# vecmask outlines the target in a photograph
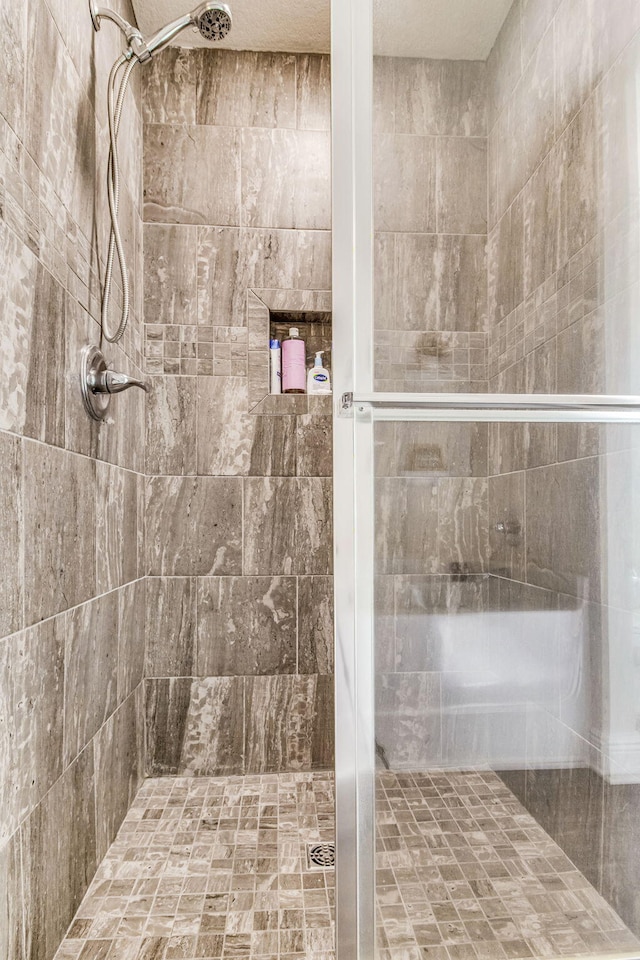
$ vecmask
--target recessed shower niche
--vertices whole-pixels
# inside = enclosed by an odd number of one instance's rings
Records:
[[[247,290],[247,320],[249,343],[248,366],[248,389],[250,410],[255,413],[264,411],[267,406],[275,412],[285,403],[295,403],[295,413],[306,407],[306,395],[271,395],[269,389],[269,342],[272,337],[281,341],[286,338],[291,327],[297,327],[306,347],[306,365],[308,370],[313,364],[314,356],[317,351],[324,351],[324,364],[330,371],[332,367],[332,329],[331,296],[329,291],[291,290]],[[321,401],[326,407],[326,413],[331,414],[331,396],[320,397],[314,396],[314,402]]]

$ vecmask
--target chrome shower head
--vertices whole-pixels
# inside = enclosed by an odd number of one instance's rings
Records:
[[[203,38],[212,42],[217,42],[224,39],[230,31],[232,26],[232,18],[230,9],[226,4],[214,2],[206,2],[192,14],[194,23]]]
[[[145,60],[157,53],[169,43],[185,28],[191,26],[195,27],[206,40],[214,42],[224,39],[228,34],[232,25],[232,18],[230,9],[226,4],[207,0],[193,11],[174,21],[159,30],[152,38],[143,41],[143,51],[134,50],[140,60]]]

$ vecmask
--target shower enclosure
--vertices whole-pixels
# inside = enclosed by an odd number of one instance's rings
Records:
[[[515,0],[487,54],[430,43],[421,3],[333,0],[335,515],[336,633],[337,946],[340,959],[378,957],[640,956],[640,547],[637,488],[640,448],[640,366],[638,353],[640,4]],[[465,36],[490,34],[492,25],[469,21]]]

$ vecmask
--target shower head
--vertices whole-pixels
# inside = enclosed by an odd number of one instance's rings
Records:
[[[194,23],[203,38],[214,43],[224,39],[230,31],[232,26],[232,18],[230,8],[224,3],[208,2],[201,5],[192,15]]]
[[[176,20],[162,28],[151,38],[144,41],[144,54],[139,58],[144,60],[160,51],[184,29],[189,26],[195,27],[203,38],[211,42],[216,42],[224,39],[231,30],[232,22],[231,11],[227,5],[213,0],[207,0],[193,11]]]

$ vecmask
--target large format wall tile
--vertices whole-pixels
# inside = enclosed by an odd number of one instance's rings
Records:
[[[306,229],[331,229],[330,146],[328,134],[317,131],[243,129],[242,134],[242,205],[243,223],[249,226]],[[264,177],[264,170],[269,170],[270,177]]]
[[[0,641],[0,712],[3,718],[3,745],[0,749],[0,807],[2,811],[0,822],[0,846],[35,807],[63,771],[62,737],[63,729],[64,652],[65,634],[63,617],[57,617]]]
[[[438,483],[431,479],[394,479],[379,479],[376,484],[376,572],[380,574],[413,573],[435,573],[437,569],[438,517]]]
[[[177,578],[153,577],[146,580],[146,600],[147,604],[145,654],[145,677],[177,677],[194,675],[196,663],[195,649],[196,633],[196,578],[182,577]]]
[[[145,220],[158,222],[226,225],[239,224],[240,158],[239,140],[236,132],[229,128],[160,124],[149,124],[145,129],[144,170],[145,196],[144,212]]]
[[[437,224],[436,203],[436,142],[435,138],[398,135],[378,135],[374,141],[374,221],[376,230],[423,233],[435,233]]]
[[[143,521],[138,516],[138,475],[98,461],[96,468],[96,590],[103,593],[136,579],[138,575],[138,523]]]
[[[438,501],[439,521],[437,541],[438,545],[438,572],[457,573],[479,573],[485,568],[488,544],[487,484],[486,479],[470,478],[448,478],[440,481],[438,485]]]
[[[527,579],[531,583],[577,597],[598,601],[601,589],[599,534],[601,520],[599,466],[596,457],[530,470],[526,475],[526,509]]]
[[[22,545],[23,523],[22,498],[22,451],[19,439],[0,433],[0,568],[3,572],[0,582],[0,635],[5,636],[17,630],[22,626],[23,614],[22,606],[23,598],[23,586],[21,574],[22,564]]]
[[[277,479],[250,479],[244,481],[244,575],[312,574],[321,575],[331,573],[332,555],[331,481],[325,478]]]
[[[427,673],[401,673],[378,676],[376,687],[376,739],[378,754],[382,753],[394,769],[425,769],[438,765],[441,759],[441,722],[440,675]]]
[[[481,236],[431,236],[416,234],[397,235],[395,249],[395,267],[397,291],[397,308],[390,329],[419,330],[479,330],[483,328],[486,309],[485,238]]]
[[[63,288],[42,265],[38,264],[34,278],[33,311],[29,321],[29,347],[26,374],[26,404],[24,428],[25,435],[59,446],[65,446],[65,384],[60,372],[64,369],[65,349],[65,297]]]
[[[331,74],[330,59],[328,55],[303,54],[297,57],[297,123],[298,129],[318,130],[329,131],[331,115]]]
[[[332,675],[334,671],[334,621],[333,578],[321,577],[298,577],[298,672],[302,674],[311,674]]]
[[[640,808],[640,786],[636,783],[610,783],[604,782],[603,832],[604,844],[602,858],[603,865],[602,884],[602,893],[631,929],[637,931],[640,924],[640,902],[638,896],[640,885],[640,866],[637,855],[640,843],[638,812]]]
[[[144,245],[145,295],[144,300],[145,322],[155,324],[195,324],[197,320],[196,253],[198,227],[179,224],[152,224],[144,226]]]
[[[242,577],[226,578],[200,578],[198,584],[197,676],[245,676],[295,673],[296,669],[296,578]]]
[[[113,841],[139,786],[142,774],[138,767],[138,718],[135,697],[132,693],[99,730],[95,743],[96,815],[96,844],[98,862],[102,859]]]
[[[145,449],[147,474],[152,475],[168,475],[172,476],[191,475],[196,472],[197,381],[195,377],[177,376],[152,377],[146,404],[146,436]]]
[[[147,774],[152,776],[176,774],[199,776],[218,776],[244,773],[244,755],[243,738],[244,716],[243,694],[245,682],[243,678],[216,678],[194,679],[146,680],[146,720]]]
[[[95,588],[95,484],[96,470],[94,461],[27,441],[24,446],[24,499],[25,555],[28,559],[25,568],[25,615],[27,625],[89,599]]]
[[[486,137],[486,64],[479,61],[430,60],[410,58],[394,58],[390,63],[393,76],[386,78],[393,91],[393,111],[396,132],[405,134],[458,137]],[[378,58],[378,65],[384,58]]]
[[[201,227],[198,231],[197,259],[198,321],[199,325],[212,324],[216,326],[245,326],[247,289],[275,289],[328,290],[331,285],[331,235],[329,230],[307,230],[218,227]]]
[[[487,234],[487,143],[485,138],[458,138],[439,138],[437,142],[437,169],[438,173],[436,186],[437,218],[437,229],[439,233],[464,234]]]
[[[24,885],[27,955],[32,960],[50,960],[71,921],[97,867],[93,749],[91,744],[59,778],[21,830]]]
[[[65,719],[64,742],[65,763],[70,763],[84,748],[113,711],[117,703],[118,645],[118,597],[115,591],[78,607],[66,614],[64,714]]]
[[[25,960],[23,910],[25,902],[23,886],[20,841],[20,835],[17,831],[9,841],[0,846],[0,956],[14,960]]]
[[[149,575],[179,576],[220,574],[233,575],[242,573],[241,551],[242,535],[242,481],[234,478],[160,478],[150,478],[147,483],[146,532],[147,571]]]
[[[143,75],[143,96],[142,101],[143,117],[144,123],[185,123],[194,124],[196,120],[196,89],[197,59],[191,51],[171,46],[164,49],[161,56],[154,57],[145,64]]]
[[[118,676],[117,681],[118,701],[119,705],[136,689],[143,679],[145,651],[146,583],[143,578],[123,587],[118,593],[119,610],[118,659]]]
[[[296,58],[293,54],[244,51],[223,51],[204,49],[195,56],[197,67],[197,123],[222,126],[273,128],[296,128]]]
[[[333,763],[333,682],[331,677],[313,676],[291,676],[253,677],[246,680],[245,707],[246,713],[245,730],[246,771],[254,773],[293,770],[325,769]]]

